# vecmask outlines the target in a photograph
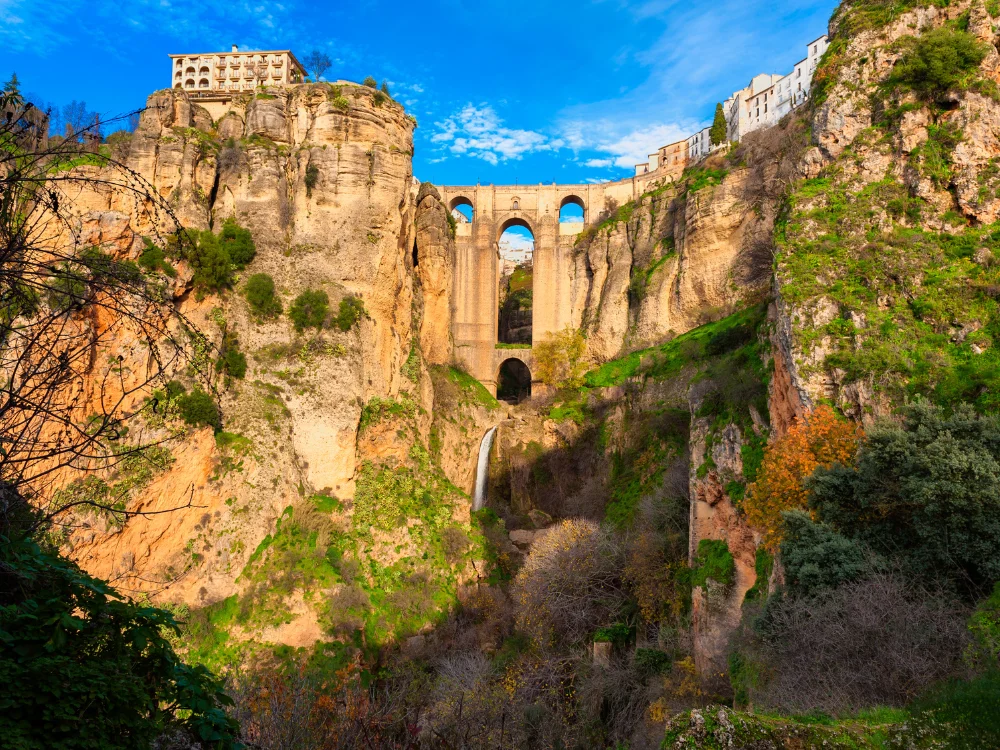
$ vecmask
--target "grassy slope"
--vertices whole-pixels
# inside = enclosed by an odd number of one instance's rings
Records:
[[[469,502],[467,496],[446,478],[428,446],[436,437],[418,435],[415,419],[419,407],[404,395],[399,401],[375,399],[363,408],[361,431],[389,422],[399,437],[411,444],[406,465],[366,463],[361,468],[350,514],[338,499],[320,494],[306,497],[284,510],[272,534],[267,535],[248,560],[239,577],[242,593],[182,616],[188,621],[185,637],[189,658],[219,670],[235,665],[252,655],[290,656],[296,650],[263,641],[262,630],[294,621],[288,602],[298,596],[314,611],[327,640],[310,650],[313,661],[334,669],[344,664],[357,648],[371,649],[397,642],[443,619],[456,600],[457,580],[468,573],[473,560],[491,560],[479,520],[455,521],[455,509]],[[479,382],[454,368],[432,368],[436,389],[451,406],[445,418],[461,423],[463,407],[497,408],[497,403]],[[254,636],[244,641],[236,632]]]

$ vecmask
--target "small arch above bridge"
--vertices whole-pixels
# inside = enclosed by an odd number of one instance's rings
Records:
[[[468,198],[464,196],[457,196],[448,203],[448,211],[454,216],[456,212],[469,223],[473,222],[475,218],[475,207],[472,201]]]

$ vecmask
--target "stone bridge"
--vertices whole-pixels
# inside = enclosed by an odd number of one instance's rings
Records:
[[[578,235],[597,218],[611,201],[621,205],[638,197],[664,178],[664,174],[650,173],[620,181],[600,184],[500,186],[441,186],[439,190],[449,211],[465,204],[472,209],[472,222],[459,222],[456,231],[456,257],[452,330],[458,359],[470,373],[495,394],[500,367],[509,359],[518,359],[526,364],[535,381],[532,349],[498,348],[499,283],[500,279],[499,240],[504,231],[513,226],[526,227],[534,236],[532,345],[551,334],[581,324],[582,307],[579,302],[580,287],[575,274],[574,244]],[[571,202],[583,209],[583,222],[560,222],[560,210]]]

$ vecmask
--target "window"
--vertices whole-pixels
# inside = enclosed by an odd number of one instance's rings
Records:
[[[764,111],[766,114],[768,110],[768,106],[766,103],[764,106]]]

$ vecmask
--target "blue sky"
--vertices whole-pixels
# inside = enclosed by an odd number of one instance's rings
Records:
[[[335,62],[326,77],[359,81],[369,74],[389,81],[394,96],[418,119],[413,167],[418,178],[442,184],[570,182],[602,181],[627,176],[648,153],[707,124],[718,102],[759,72],[786,72],[804,53],[806,43],[824,32],[835,0],[715,0],[709,3],[661,0],[433,0],[390,2],[383,0],[286,0],[270,3],[235,0],[0,0],[0,78],[16,69],[23,89],[57,105],[78,99],[106,116],[141,107],[150,91],[169,85],[169,53],[204,52],[230,48],[291,49],[301,58],[314,48],[326,51]]]

